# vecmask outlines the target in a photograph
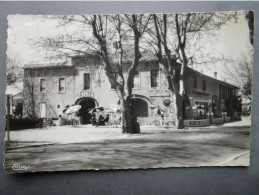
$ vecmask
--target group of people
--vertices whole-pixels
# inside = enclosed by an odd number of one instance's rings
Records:
[[[97,119],[95,113],[93,113],[91,119],[91,124],[94,126],[98,125],[101,126],[105,126],[105,124],[109,122],[110,116],[109,118],[109,114],[107,114],[105,118],[104,118],[102,114],[99,115],[98,120]]]
[[[108,123],[110,118],[109,114],[108,113],[104,119],[104,117],[101,113],[99,116],[97,121],[97,118],[95,113],[93,113],[91,117],[91,124],[94,126],[104,126]],[[138,122],[137,121],[137,117],[133,117],[132,119],[132,123],[133,133],[140,133],[140,126]],[[121,123],[121,116],[119,120]]]

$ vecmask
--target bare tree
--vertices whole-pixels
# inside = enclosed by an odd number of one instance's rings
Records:
[[[132,120],[131,111],[130,107],[131,103],[132,90],[134,79],[135,74],[141,58],[140,47],[140,39],[145,31],[149,21],[149,18],[145,19],[145,17],[143,14],[139,15],[134,14],[132,15],[124,15],[124,17],[120,16],[121,15],[111,16],[110,18],[117,32],[118,36],[117,46],[119,50],[119,66],[117,70],[120,78],[115,78],[110,64],[108,51],[107,50],[107,45],[105,32],[107,31],[104,27],[102,16],[98,16],[94,15],[92,21],[91,20],[94,35],[98,42],[101,49],[101,56],[105,65],[105,70],[110,82],[115,89],[117,93],[121,103],[122,117],[122,125],[123,133],[134,133],[134,129],[132,127]],[[123,73],[123,60],[122,31],[121,27],[123,23],[129,27],[129,31],[133,33],[134,51],[133,55],[134,59],[127,73],[127,77],[125,80]],[[107,22],[107,16],[105,16],[106,20]]]
[[[158,60],[166,74],[170,93],[176,105],[176,117],[175,119],[177,128],[184,128],[183,119],[183,112],[182,103],[185,92],[185,77],[186,67],[195,61],[195,58],[197,63],[197,52],[192,53],[187,49],[191,47],[198,47],[196,50],[200,47],[199,41],[204,33],[214,35],[215,30],[219,29],[231,19],[236,19],[236,12],[230,13],[218,12],[220,13],[199,13],[177,14],[173,14],[153,15],[154,26],[155,30],[151,29],[148,34],[156,40],[157,48],[155,48]],[[199,63],[215,62],[215,58],[211,56],[209,59]],[[204,57],[199,55],[199,58],[204,60]],[[177,61],[178,59],[181,63],[181,66]],[[172,42],[172,37],[175,37]]]
[[[243,58],[236,63],[231,63],[231,65],[226,65],[225,78],[225,79],[234,84],[241,87],[241,92],[243,97],[248,99],[251,100],[252,98],[252,78],[253,74],[252,67],[253,62],[252,60],[252,56],[249,56],[241,55],[241,58]],[[251,55],[253,53],[251,50]],[[252,48],[250,49],[253,50]]]
[[[21,60],[20,62],[19,58],[10,58],[8,57],[6,61],[7,67],[6,74],[6,84],[8,85],[12,85],[18,82],[21,82],[23,77],[23,71],[21,67]]]
[[[248,46],[247,55],[243,54],[241,54],[241,59],[236,63],[231,63],[231,67],[226,65],[226,75],[227,75],[225,79],[228,80],[234,84],[241,87],[241,92],[243,97],[252,100],[252,79],[253,73],[252,69],[253,63],[253,55],[254,51],[253,47],[254,39],[254,12],[252,11],[247,11],[245,15],[245,18],[248,23],[249,31],[250,46],[249,44]]]
[[[35,71],[29,69],[24,71],[23,82],[23,91],[24,105],[23,110],[25,114],[25,116],[30,117],[36,117],[35,108],[35,102],[36,98],[35,89],[39,87],[38,83],[34,80]]]
[[[122,131],[125,133],[133,133],[130,108],[133,82],[135,74],[141,58],[140,47],[140,40],[146,30],[150,18],[142,14],[138,15],[133,14],[133,15],[97,15],[65,16],[59,16],[60,26],[80,24],[82,31],[72,35],[63,33],[55,37],[47,37],[37,41],[37,45],[48,49],[56,54],[57,58],[60,58],[71,55],[71,53],[84,55],[89,53],[96,54],[101,58],[104,69],[109,81],[115,90],[120,100],[122,113]],[[133,61],[131,65],[128,69],[123,61],[128,55],[133,55]],[[128,46],[129,42],[133,42],[132,50],[127,50],[131,53],[125,53],[122,42],[126,42],[123,44]],[[116,56],[113,50],[114,43],[115,44],[119,54],[119,59],[117,63],[116,60],[110,60]],[[126,76],[123,74],[127,69],[128,71]],[[91,34],[88,32],[92,31]]]

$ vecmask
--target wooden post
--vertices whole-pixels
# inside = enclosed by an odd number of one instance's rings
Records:
[[[9,122],[10,116],[10,95],[7,95],[7,99],[6,106],[7,110],[6,111],[6,124],[7,138],[7,145],[9,145],[10,139],[10,135],[9,128],[10,124],[9,126],[10,120]]]

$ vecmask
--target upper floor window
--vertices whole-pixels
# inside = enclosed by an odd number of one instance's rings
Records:
[[[204,78],[203,81],[203,91],[206,91],[206,82]]]
[[[140,89],[140,73],[137,71],[136,70],[133,82],[133,84],[132,88],[136,89]]]
[[[112,73],[116,81],[117,81],[118,77],[118,73],[117,72],[113,72],[115,73]],[[115,89],[115,86],[111,85],[111,89]]]
[[[150,74],[151,78],[151,88],[157,88],[159,84],[159,70],[151,70],[150,72],[151,76]]]
[[[59,91],[60,93],[64,93],[65,91],[65,78],[63,77],[61,78],[59,78]]]
[[[41,80],[40,78],[40,92],[45,93],[46,91],[46,79],[42,78]]]
[[[197,76],[194,76],[193,79],[193,86],[196,90],[197,86]]]
[[[90,73],[85,73],[84,76],[84,90],[90,89]]]

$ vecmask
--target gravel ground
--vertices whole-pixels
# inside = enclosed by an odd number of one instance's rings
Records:
[[[249,166],[250,131],[250,126],[240,120],[242,124],[230,126],[214,126],[199,128],[194,128],[179,130],[146,126],[141,127],[141,134],[137,135],[122,134],[119,128],[104,128],[102,127],[94,128],[90,126],[82,126],[74,128],[66,127],[52,127],[48,129],[40,129],[17,131],[11,131],[11,142],[5,153],[5,169],[9,172],[59,171],[66,170],[97,169],[117,169],[140,168],[175,167],[212,166]]]

